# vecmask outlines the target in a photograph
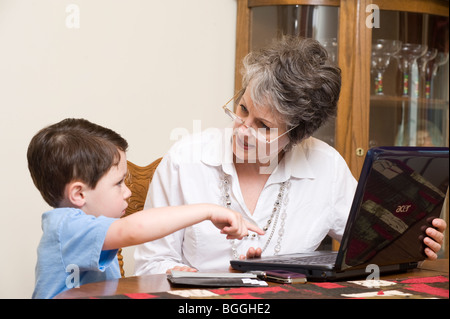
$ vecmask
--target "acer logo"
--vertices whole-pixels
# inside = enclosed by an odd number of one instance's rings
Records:
[[[412,205],[399,205],[398,207],[397,205],[396,213],[404,213],[408,212]]]

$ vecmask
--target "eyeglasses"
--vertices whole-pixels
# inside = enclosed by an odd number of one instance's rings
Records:
[[[246,125],[244,120],[235,113],[228,108],[228,104],[232,101],[236,99],[236,97],[242,92],[240,91],[224,105],[222,107],[225,113],[235,122],[240,126],[244,125],[245,127],[250,133],[253,137],[267,144],[272,143],[288,133],[292,130],[296,128],[297,126],[291,128],[282,134],[278,136],[278,128],[258,128],[256,131],[253,127]]]

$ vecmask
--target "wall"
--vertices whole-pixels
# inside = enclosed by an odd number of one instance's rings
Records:
[[[0,124],[1,158],[0,173],[1,227],[0,298],[30,298],[34,285],[34,268],[36,260],[36,249],[41,235],[40,215],[49,209],[34,186],[27,170],[26,152],[30,139],[39,129],[67,117],[82,117],[111,128],[122,134],[130,144],[128,159],[139,165],[145,165],[164,154],[174,142],[169,135],[177,128],[185,128],[188,132],[193,132],[193,120],[201,120],[202,129],[225,126],[227,122],[220,107],[233,94],[236,10],[236,0],[175,0],[167,1],[145,0],[0,0]],[[127,249],[125,256],[127,276],[132,274],[132,253]],[[79,14],[79,28],[77,24],[77,9]]]

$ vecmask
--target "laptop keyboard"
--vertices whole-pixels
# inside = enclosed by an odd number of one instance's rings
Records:
[[[335,254],[326,255],[328,254],[324,255],[313,256],[299,257],[292,257],[280,259],[273,259],[269,262],[272,263],[292,264],[313,265],[334,264],[336,260],[337,255]]]

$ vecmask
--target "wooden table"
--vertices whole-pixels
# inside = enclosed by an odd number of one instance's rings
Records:
[[[108,296],[135,293],[151,293],[162,292],[180,289],[181,288],[174,288],[169,284],[165,274],[159,274],[155,275],[150,275],[130,277],[107,281],[87,284],[80,287],[68,290],[59,294],[54,298],[83,298],[95,296]],[[448,259],[441,259],[434,262],[426,261],[417,269],[411,270],[405,273],[387,275],[379,278],[385,280],[412,277],[430,277],[442,275],[448,275],[449,271],[449,263]],[[271,287],[279,284],[270,283]]]

